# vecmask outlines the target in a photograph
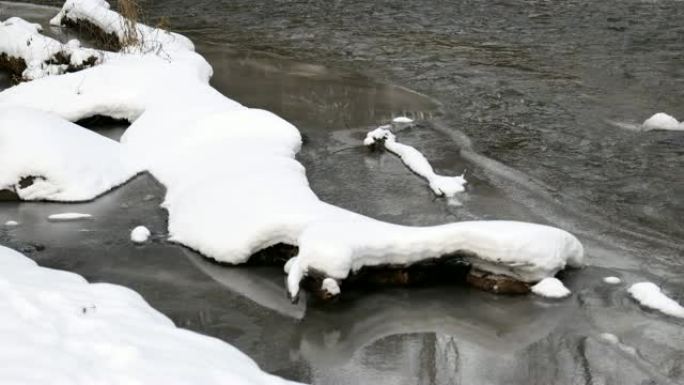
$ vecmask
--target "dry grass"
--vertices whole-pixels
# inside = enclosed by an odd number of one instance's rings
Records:
[[[120,44],[122,48],[134,46],[141,44],[140,37],[137,27],[138,22],[141,16],[141,8],[137,0],[118,0],[117,3],[118,11],[124,18],[124,22],[123,29],[124,33],[121,37]]]

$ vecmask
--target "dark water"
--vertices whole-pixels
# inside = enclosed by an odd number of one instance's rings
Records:
[[[245,105],[270,109],[296,124],[307,138],[300,159],[305,166],[313,189],[325,200],[376,217],[407,224],[431,224],[464,219],[507,218],[548,222],[574,230],[587,246],[589,267],[563,277],[575,296],[557,303],[533,297],[500,297],[457,286],[347,294],[342,302],[328,306],[309,304],[291,305],[285,298],[282,272],[273,268],[225,268],[165,240],[166,213],[158,207],[165,192],[150,176],[142,176],[93,202],[69,205],[49,203],[0,203],[0,221],[19,220],[21,227],[0,229],[0,243],[22,249],[42,265],[76,271],[90,280],[128,285],[181,326],[224,339],[252,356],[264,369],[294,379],[321,384],[667,384],[684,382],[684,322],[641,309],[626,295],[625,285],[607,286],[600,278],[615,274],[629,283],[648,278],[684,303],[682,244],[684,133],[626,131],[609,122],[639,122],[660,109],[684,119],[682,53],[684,43],[683,6],[675,2],[427,2],[198,1],[189,8],[186,1],[145,2],[148,20],[169,15],[172,28],[188,34],[215,69],[214,87]],[[466,169],[470,188],[457,207],[437,198],[392,155],[369,153],[359,145],[367,130],[401,113],[418,119],[419,127],[399,132],[399,140],[421,149],[441,173],[456,175]],[[48,223],[47,215],[65,210],[93,213],[93,221]],[[44,22],[55,10],[0,5],[2,10]],[[155,235],[152,243],[136,247],[129,242],[129,229],[144,223]],[[636,355],[598,338],[603,332],[615,333]],[[126,127],[96,128],[104,134],[117,139]],[[47,32],[65,38],[58,28]]]

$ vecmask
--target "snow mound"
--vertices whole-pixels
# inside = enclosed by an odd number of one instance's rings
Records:
[[[168,238],[221,262],[237,264],[246,262],[256,251],[281,243],[299,246],[299,255],[289,264],[288,285],[290,295],[297,296],[301,279],[316,272],[339,281],[364,266],[409,264],[458,252],[479,269],[534,283],[568,266],[582,265],[583,247],[575,237],[560,229],[528,223],[499,221],[465,222],[429,227],[400,226],[375,220],[322,202],[310,188],[303,166],[294,158],[301,145],[301,135],[295,126],[269,111],[248,108],[220,94],[208,84],[213,69],[193,50],[192,43],[181,36],[139,25],[140,47],[113,55],[103,54],[102,64],[73,73],[44,77],[0,92],[0,108],[27,121],[35,117],[29,128],[40,135],[26,135],[20,130],[0,126],[12,142],[13,157],[0,150],[0,160],[11,162],[11,173],[0,167],[0,180],[12,186],[36,169],[43,172],[38,184],[49,184],[31,197],[49,200],[85,200],[109,189],[139,171],[147,170],[167,188],[163,206],[168,212]],[[86,21],[121,37],[123,20],[102,0],[68,0],[54,21]],[[420,151],[398,143],[389,131],[384,145],[394,149],[413,170],[426,178],[434,192],[448,196],[463,190],[464,178],[438,176]],[[68,122],[96,115],[127,119],[132,122],[119,143],[109,141]],[[27,156],[18,149],[31,148],[36,141],[48,155]],[[58,156],[70,160],[59,168],[51,165]],[[27,108],[46,111],[41,115]]]
[[[53,214],[49,216],[48,217],[49,220],[54,221],[66,221],[84,219],[93,217],[89,214],[81,213],[60,213],[58,214]]]
[[[134,243],[146,243],[149,238],[151,234],[150,230],[144,226],[137,226],[131,231],[130,238]]]
[[[0,246],[0,309],[0,335],[3,342],[0,353],[3,365],[0,369],[0,382],[5,384],[203,384],[258,385],[291,383],[260,370],[256,363],[232,346],[217,339],[178,328],[166,317],[149,306],[137,293],[120,286],[102,283],[90,284],[81,276],[63,271],[39,267],[33,261],[10,249]]]
[[[6,54],[11,58],[22,59],[26,67],[21,75],[26,80],[36,79],[44,76],[60,74],[72,70],[78,69],[86,65],[93,65],[102,61],[102,53],[92,49],[81,48],[78,40],[73,40],[65,44],[40,34],[41,25],[30,23],[20,18],[12,17],[0,23],[0,52]]]
[[[0,107],[0,189],[9,189],[14,191],[24,200],[82,201],[91,199],[125,182],[139,171],[131,157],[126,156],[123,147],[118,143],[67,121],[53,114],[23,107]],[[32,177],[32,183],[23,183],[22,179]]]
[[[389,126],[385,125],[377,128],[369,132],[364,140],[364,145],[369,146],[381,144],[388,150],[401,158],[401,159],[410,170],[427,180],[430,187],[436,195],[441,196],[452,197],[456,194],[465,191],[465,184],[467,183],[463,175],[451,177],[436,174],[429,162],[422,153],[410,146],[396,142],[396,136],[389,130]]]
[[[531,291],[535,294],[541,296],[549,298],[563,298],[568,296],[572,293],[568,288],[564,286],[562,282],[556,278],[552,277],[548,277],[543,279],[535,285],[531,287]]]
[[[655,114],[646,120],[643,124],[644,129],[649,130],[684,130],[684,123],[680,123],[677,119],[663,112],[660,112]]]
[[[613,276],[603,277],[603,282],[607,283],[608,284],[615,285],[620,283],[623,281],[618,277]]]
[[[321,290],[333,296],[339,295],[341,291],[337,281],[331,278],[325,278],[322,282]]]
[[[684,318],[684,308],[678,303],[664,294],[660,288],[655,284],[651,282],[639,282],[631,286],[628,291],[633,298],[643,306],[652,309],[657,310],[667,315],[682,318]]]

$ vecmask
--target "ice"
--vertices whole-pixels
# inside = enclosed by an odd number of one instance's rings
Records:
[[[150,230],[147,227],[143,226],[136,226],[131,232],[130,236],[131,240],[135,243],[146,243],[149,238],[151,234]]]
[[[9,220],[5,222],[5,226],[10,227],[14,227],[19,225],[20,224],[16,221],[12,220]]]
[[[83,213],[59,213],[57,214],[53,214],[49,216],[48,217],[49,220],[54,221],[66,221],[84,219],[93,217],[89,214]]]
[[[340,288],[336,280],[335,280],[331,278],[325,278],[322,283],[321,290],[334,296],[340,294]]]
[[[665,295],[657,285],[651,282],[640,282],[632,285],[628,290],[632,297],[643,306],[652,309],[657,310],[667,315],[680,318],[684,318],[684,308],[674,300]]]
[[[537,295],[549,298],[561,298],[569,296],[571,293],[571,291],[565,287],[561,281],[556,278],[552,277],[548,277],[543,279],[531,288],[532,292]]]
[[[608,284],[615,285],[620,283],[623,281],[619,278],[614,276],[603,277],[603,282],[607,283]]]

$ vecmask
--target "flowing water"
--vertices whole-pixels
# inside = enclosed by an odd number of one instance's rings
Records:
[[[684,174],[684,133],[630,130],[653,113],[663,111],[684,119],[684,3],[673,1],[402,1],[325,1],[201,0],[191,3],[174,0],[143,3],[148,23],[167,16],[173,29],[188,35],[214,68],[213,86],[247,106],[269,109],[298,125],[306,140],[298,159],[305,165],[313,189],[323,200],[376,217],[405,224],[433,224],[465,219],[502,218],[552,223],[577,233],[586,246],[589,266],[562,277],[575,295],[558,303],[534,297],[497,296],[462,287],[434,287],[347,293],[339,304],[290,304],[285,297],[282,272],[268,267],[225,268],[165,240],[166,214],[159,206],[165,190],[146,174],[94,201],[80,204],[0,203],[0,223],[12,218],[22,223],[18,228],[0,228],[0,242],[22,250],[42,265],[74,271],[93,281],[113,282],[132,287],[180,326],[222,338],[250,355],[266,370],[291,378],[321,384],[670,384],[684,382],[684,322],[639,308],[626,294],[626,284],[651,279],[684,303]],[[370,153],[360,145],[366,132],[396,115],[411,115],[419,125],[398,133],[399,140],[421,150],[441,174],[456,175],[467,169],[468,191],[455,203],[436,198],[423,182],[389,154]],[[0,18],[16,15],[44,23],[56,9],[1,4]],[[93,213],[93,221],[48,223],[47,215],[65,210]],[[150,244],[135,247],[128,239],[130,228],[145,223],[155,234]],[[92,127],[116,139],[126,127]],[[607,275],[619,275],[627,283],[611,287],[600,280]],[[617,334],[621,345],[605,342],[600,333]],[[66,40],[65,31],[45,26],[47,32]],[[8,79],[0,74],[0,87],[8,87]]]

